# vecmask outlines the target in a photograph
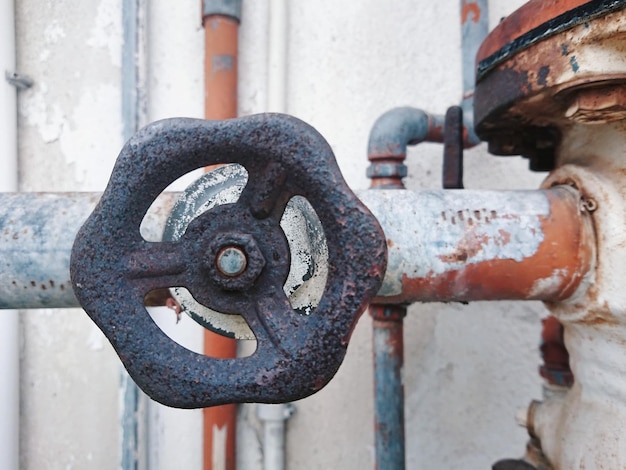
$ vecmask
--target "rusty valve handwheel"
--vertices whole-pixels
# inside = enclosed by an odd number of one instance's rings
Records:
[[[134,381],[153,399],[169,406],[188,408],[203,407],[236,402],[278,402],[299,399],[316,392],[330,380],[342,362],[353,326],[379,287],[386,262],[385,238],[376,220],[347,187],[328,144],[314,129],[293,117],[269,114],[218,122],[189,119],[169,119],[152,124],[135,135],[121,151],[103,197],[76,237],[71,259],[71,276],[75,293],[84,309],[109,339]],[[144,295],[155,288],[186,286],[197,301],[222,313],[243,315],[258,341],[254,355],[235,359],[210,358],[190,351],[168,338],[151,319],[143,304]],[[220,163],[240,163],[249,173],[247,185],[237,203],[218,206],[193,219],[180,240],[169,242],[146,242],[138,231],[143,217],[154,199],[175,179],[199,167]],[[289,248],[279,223],[288,200],[297,194],[305,197],[316,211],[324,229],[329,252],[327,284],[320,303],[310,316],[302,315],[293,310],[283,290],[290,266]]]

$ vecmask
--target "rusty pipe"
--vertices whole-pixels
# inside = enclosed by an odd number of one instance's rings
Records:
[[[371,129],[368,144],[368,158],[371,163],[367,170],[367,175],[371,180],[371,188],[398,188],[398,182],[408,174],[404,162],[406,158],[407,146],[416,145],[422,142],[443,142],[443,128],[444,120],[442,116],[429,114],[421,110],[409,107],[400,107],[389,110],[378,118]]]
[[[237,116],[238,46],[238,31],[241,15],[241,0],[203,0],[203,25],[205,32],[205,118],[217,120],[233,118]],[[236,469],[236,405],[232,404],[203,409],[204,428],[204,470],[224,469],[231,470]],[[223,358],[232,358],[237,356],[237,341],[217,334],[207,329],[204,333],[204,353],[208,356]],[[218,439],[218,435],[225,433],[225,440]],[[221,443],[223,448],[218,448]]]
[[[397,187],[396,180],[404,178],[407,174],[407,169],[404,163],[407,153],[407,147],[424,142],[444,143],[444,117],[439,115],[431,114],[419,109],[408,107],[400,107],[389,110],[376,120],[370,132],[368,144],[368,158],[371,163],[367,170],[367,176],[372,180],[371,187],[376,189]],[[471,148],[479,142],[475,137],[473,130],[469,130],[468,124],[464,122],[463,129],[463,148]]]
[[[534,300],[555,301],[567,298],[575,292],[590,268],[594,236],[589,214],[581,209],[581,195],[570,186],[558,186],[548,190],[528,191],[425,191],[417,193],[406,191],[364,191],[357,193],[378,219],[387,237],[388,251],[388,266],[383,284],[374,302],[402,304],[433,301],[512,300]]]
[[[553,301],[571,296],[582,285],[591,262],[594,237],[589,214],[580,208],[581,195],[570,186],[557,186],[546,190],[522,191],[453,191],[364,190],[355,192],[377,218],[385,233],[388,246],[388,269],[375,302],[404,304],[421,301],[517,300],[529,299]],[[95,193],[0,193],[0,255],[4,267],[0,273],[0,308],[64,308],[79,306],[68,282],[70,248],[80,226],[95,206],[101,194]],[[142,225],[142,233],[149,240],[158,241],[174,201],[180,193],[164,193],[153,205]],[[289,236],[290,226],[285,226],[285,233]]]
[[[407,312],[407,307],[399,305],[390,305],[372,304],[369,309],[372,318],[373,330],[374,390],[376,468],[380,470],[389,468],[400,469],[405,467],[404,393],[404,387],[402,377],[402,370],[404,362],[403,336],[404,326],[403,322]]]
[[[372,179],[372,187],[393,188],[395,179],[406,177],[406,168],[403,163],[409,145],[416,145],[422,142],[434,142],[443,143],[444,139],[443,131],[444,117],[411,107],[398,107],[385,112],[375,122],[370,132],[368,144],[368,158],[371,164],[367,171],[368,177]],[[463,95],[461,104],[464,114],[463,137],[463,148],[470,148],[478,144],[480,140],[475,133],[473,123],[473,103],[475,75],[474,60],[480,45],[488,31],[488,7],[487,0],[468,1],[461,0],[461,22],[463,73]]]
[[[397,182],[406,176],[407,170],[404,163],[408,145],[416,145],[422,142],[444,142],[444,117],[410,107],[398,107],[385,112],[375,122],[370,132],[368,144],[368,158],[371,163],[366,175],[372,180],[371,188],[397,188]],[[467,1],[460,0],[463,76],[463,93],[461,105],[463,111],[462,148],[471,148],[481,142],[474,130],[473,108],[475,77],[474,59],[481,44],[488,32],[488,0]]]
[[[539,368],[539,374],[546,380],[549,385],[554,385],[562,387],[571,387],[573,383],[574,379],[569,363],[569,354],[566,348],[564,338],[564,328],[558,319],[553,316],[549,316],[542,320],[542,329],[540,347],[540,351],[542,359],[542,363]]]
[[[402,370],[404,362],[403,352],[404,318],[407,313],[407,307],[403,305],[383,304],[372,303],[369,307],[369,312],[372,318],[372,342],[374,385],[375,469],[405,468],[404,392],[402,377]],[[440,127],[436,118],[421,111],[410,108],[398,108],[383,115],[376,123],[370,137],[368,157],[372,163],[367,174],[371,179],[371,189],[405,189],[402,179],[406,174],[405,158],[407,144],[420,142],[427,138],[434,139],[440,137]]]

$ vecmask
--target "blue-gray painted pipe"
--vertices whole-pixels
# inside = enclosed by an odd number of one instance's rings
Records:
[[[74,295],[69,276],[69,259],[74,239],[80,227],[94,209],[101,193],[0,193],[0,309],[61,308],[81,307]],[[168,193],[160,196],[142,225],[142,233],[144,237],[153,241],[159,241],[168,216],[175,201],[181,193]]]
[[[138,129],[137,114],[137,82],[138,76],[136,51],[137,53],[137,5],[136,0],[124,0],[122,7],[124,46],[122,49],[122,83],[121,89],[122,97],[122,113],[123,135],[124,140],[128,140]]]
[[[415,145],[425,141],[434,140],[430,137],[437,128],[440,134],[444,123],[444,117],[439,115],[433,115],[412,107],[398,107],[387,111],[376,120],[370,132],[368,146],[368,155],[370,159],[383,156],[394,157],[406,157],[407,145]]]
[[[369,310],[373,320],[373,346],[375,437],[375,449],[376,469],[393,469],[403,470],[405,466],[404,393],[402,378],[403,358],[403,324],[406,313],[406,306],[384,305],[371,305]],[[433,127],[437,125],[437,120],[423,111],[410,108],[397,108],[386,113],[377,121],[371,134],[368,149],[368,156],[373,162],[368,171],[368,177],[373,179],[381,176],[389,179],[385,187],[396,189],[404,189],[402,178],[407,175],[404,163],[407,146],[425,141],[433,132]],[[384,163],[388,158],[396,164]],[[382,156],[383,163],[375,163]],[[381,185],[372,185],[380,189]]]
[[[407,175],[407,169],[404,163],[408,145],[415,145],[425,141],[442,141],[443,116],[429,114],[421,110],[409,107],[400,107],[389,110],[377,119],[370,132],[368,147],[368,157],[371,162],[366,175],[373,180],[380,178],[389,178],[393,181],[399,181]],[[372,184],[380,188],[380,185]]]
[[[481,142],[474,130],[473,119],[473,99],[476,76],[475,69],[475,61],[478,49],[487,35],[489,30],[488,0],[461,0],[462,65],[463,83],[463,99],[461,105],[463,111],[465,127],[468,133],[466,147],[476,145]]]
[[[368,154],[369,158],[386,156],[391,157],[402,157],[406,155],[407,145],[416,145],[422,142],[443,142],[442,129],[444,122],[444,116],[431,114],[419,109],[408,107],[399,107],[387,111],[376,120],[370,132],[368,146]],[[481,0],[473,1],[461,0],[462,63],[463,83],[463,93],[462,106],[464,113],[464,121],[467,134],[463,147],[468,148],[476,145],[481,142],[474,132],[473,123],[473,92],[475,84],[475,58],[478,50],[488,31],[488,0]]]
[[[403,359],[403,320],[406,313],[406,307],[391,305],[372,305],[369,310],[373,318],[374,386],[376,469],[384,469],[403,470],[405,466],[404,392],[402,377]]]

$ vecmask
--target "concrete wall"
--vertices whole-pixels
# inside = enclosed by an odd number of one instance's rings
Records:
[[[407,104],[441,114],[461,97],[459,0],[433,2],[358,0],[340,2],[292,0],[289,15],[287,111],[313,124],[331,143],[348,183],[355,188],[367,188],[365,151],[368,133],[375,119],[391,107]],[[473,303],[469,305],[413,305],[406,322],[404,383],[406,392],[407,468],[488,468],[497,458],[521,455],[527,437],[514,423],[514,412],[540,393],[537,371],[541,305],[536,303]],[[50,1],[22,0],[16,3],[19,71],[34,78],[34,87],[19,93],[20,185],[22,191],[102,190],[122,142],[121,115],[122,0]],[[22,312],[21,469],[116,468],[120,460],[120,363],[98,329],[78,310],[47,310]],[[373,468],[371,320],[365,316],[356,329],[345,363],[332,383],[317,395],[297,403],[297,414],[288,422],[288,464],[290,469]],[[150,1],[148,29],[149,43],[149,120],[173,116],[203,116],[202,50],[203,42],[199,2],[174,2]],[[201,468],[201,412],[170,410],[148,403],[149,443],[149,469]],[[245,0],[240,40],[240,115],[266,110],[268,0]],[[530,173],[521,158],[496,159],[482,147],[467,153],[466,188],[537,188],[542,176]],[[425,144],[410,150],[408,188],[415,190],[439,187],[442,147]],[[252,404],[240,407],[239,462],[242,469],[260,469],[260,432]],[[200,348],[200,331],[190,319],[177,324],[170,311],[158,311],[161,324],[193,349]],[[490,2],[491,25],[523,2],[498,0]]]

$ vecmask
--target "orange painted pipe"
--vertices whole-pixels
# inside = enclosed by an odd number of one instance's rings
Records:
[[[202,18],[205,32],[205,118],[213,120],[221,120],[237,117],[237,104],[238,20],[230,16],[216,15],[209,15]],[[204,418],[203,433],[204,458],[203,469],[208,470],[236,470],[236,405],[223,405],[202,410]],[[211,357],[226,358],[237,357],[237,344],[236,340],[205,330],[204,339],[204,354]]]
[[[238,30],[239,22],[234,18],[218,15],[212,15],[204,18],[203,24],[205,31],[205,118],[219,120],[237,117],[237,92]]]

